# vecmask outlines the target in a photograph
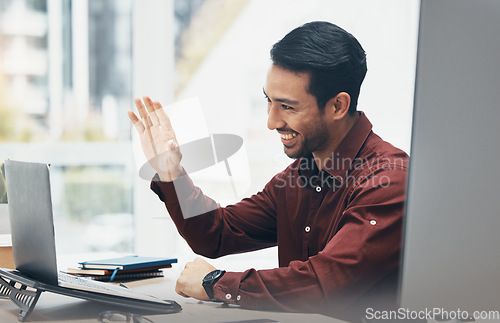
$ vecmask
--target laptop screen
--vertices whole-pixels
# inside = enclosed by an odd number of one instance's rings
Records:
[[[57,268],[54,231],[49,173],[48,165],[7,160],[5,163],[7,192],[9,201],[9,208],[11,227],[13,255],[16,269],[25,274],[48,284],[57,285]]]

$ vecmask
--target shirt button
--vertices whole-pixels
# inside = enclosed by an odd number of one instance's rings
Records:
[[[311,228],[308,226],[305,227],[305,232],[310,232]]]
[[[317,192],[321,192],[322,188],[319,186],[317,186],[316,189]]]
[[[229,299],[227,300],[231,299],[232,295],[231,294],[227,294],[225,295],[226,299]]]
[[[241,297],[239,294],[237,297],[237,301],[238,301],[242,298]]]
[[[370,223],[371,225],[375,225],[378,223],[374,220],[371,220]]]

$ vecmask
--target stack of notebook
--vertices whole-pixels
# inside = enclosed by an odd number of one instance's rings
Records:
[[[65,272],[94,280],[105,281],[126,281],[163,276],[163,269],[172,267],[172,264],[177,262],[177,259],[171,259],[151,257],[128,256],[117,258],[79,262],[79,268],[70,268]]]

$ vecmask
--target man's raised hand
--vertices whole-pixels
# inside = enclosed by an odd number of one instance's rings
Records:
[[[181,175],[183,171],[180,162],[182,157],[176,137],[168,116],[159,102],[153,102],[149,97],[145,96],[142,101],[138,97],[134,101],[139,113],[140,120],[135,113],[129,110],[128,115],[135,127],[139,135],[143,151],[149,163],[158,174],[161,180],[169,182],[174,180]]]

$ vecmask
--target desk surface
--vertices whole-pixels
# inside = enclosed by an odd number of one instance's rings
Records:
[[[254,323],[262,322],[266,319],[280,322],[343,322],[328,317],[316,314],[284,313],[248,310],[235,306],[230,306],[209,302],[200,302],[194,299],[181,297],[175,293],[174,288],[177,276],[166,270],[165,277],[155,278],[127,283],[129,288],[153,295],[163,299],[172,299],[178,302],[184,309],[179,313],[162,315],[152,314],[141,314],[154,322],[230,322],[258,320]],[[47,292],[43,292],[40,297],[36,306],[28,318],[28,322],[96,322],[100,312],[119,308],[112,306],[65,296]],[[19,311],[18,307],[8,299],[0,299],[0,314],[1,322],[17,322]]]

